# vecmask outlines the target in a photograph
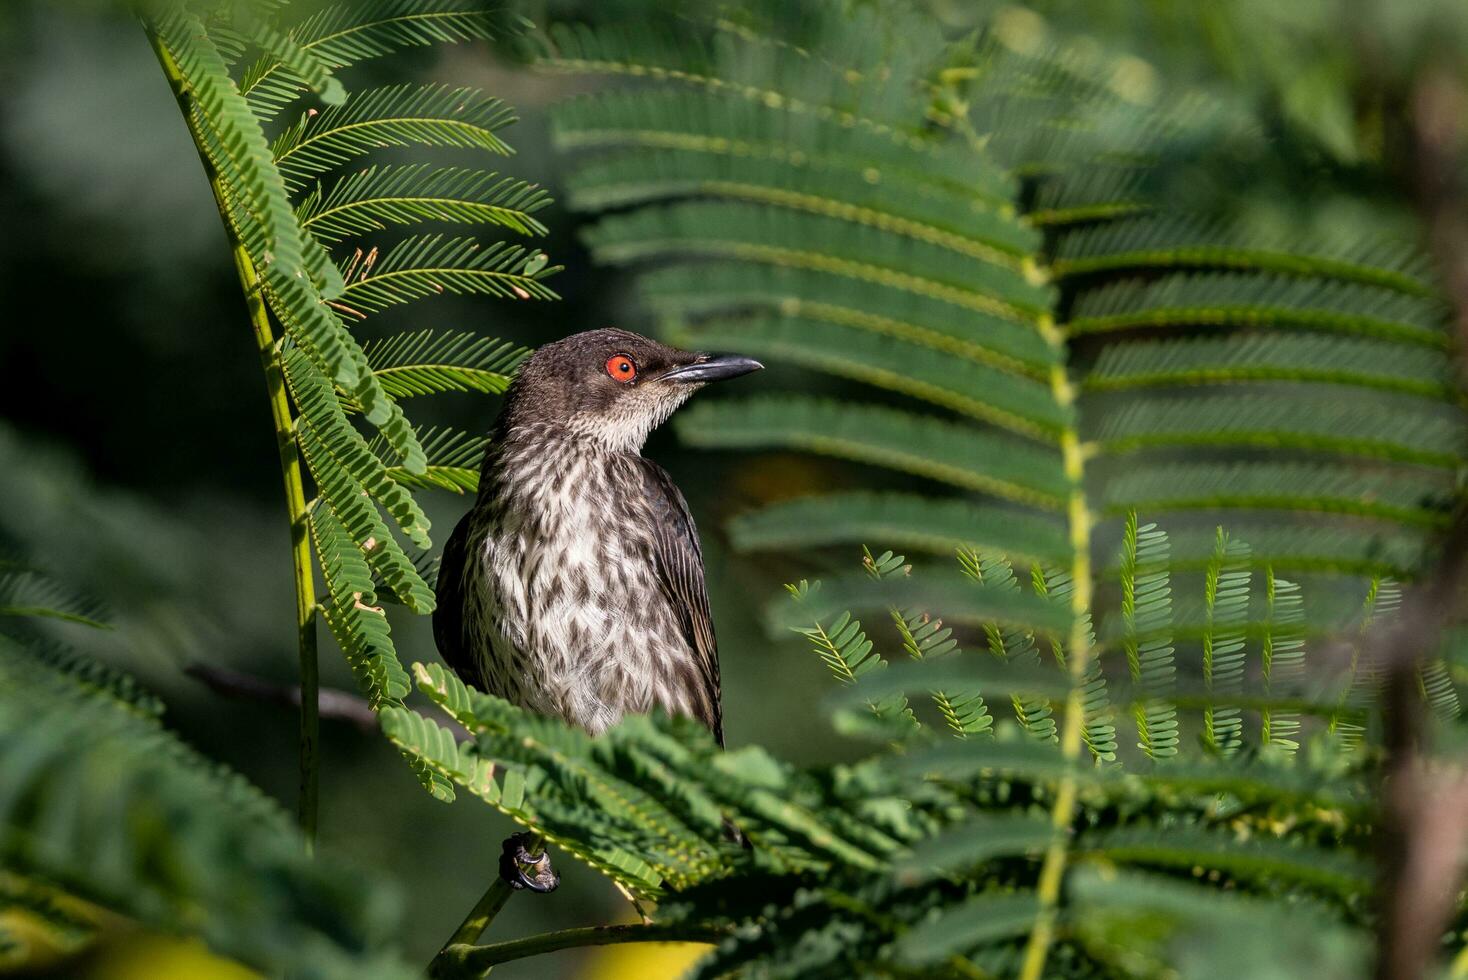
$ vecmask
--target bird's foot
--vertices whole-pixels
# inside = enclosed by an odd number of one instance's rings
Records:
[[[560,885],[560,876],[552,867],[548,852],[542,845],[538,853],[532,854],[526,846],[535,839],[530,833],[519,833],[504,840],[500,862],[500,876],[516,890],[526,889],[539,893],[547,893],[555,890]]]

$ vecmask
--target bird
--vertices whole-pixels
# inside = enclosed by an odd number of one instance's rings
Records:
[[[476,501],[447,540],[440,563],[433,631],[442,658],[464,681],[512,703],[600,735],[625,715],[658,709],[700,720],[723,746],[720,671],[699,536],[686,500],[666,470],[641,455],[647,436],[703,386],[763,369],[762,363],[744,356],[679,350],[626,330],[607,328],[582,332],[540,347],[523,365],[507,389],[484,456]],[[506,840],[500,871],[514,887],[550,890],[557,880],[525,834]]]

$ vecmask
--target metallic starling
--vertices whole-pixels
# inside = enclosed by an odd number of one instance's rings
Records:
[[[625,331],[603,328],[540,347],[509,387],[483,463],[477,500],[447,541],[440,568],[433,633],[444,660],[466,681],[523,707],[567,721],[597,735],[626,715],[659,708],[703,721],[722,745],[719,666],[698,535],[685,500],[667,473],[639,453],[649,433],[704,384],[757,371],[763,365],[746,357],[680,351]],[[534,883],[505,870],[512,883],[534,888]]]

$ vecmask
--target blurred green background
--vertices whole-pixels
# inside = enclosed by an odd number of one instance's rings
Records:
[[[295,670],[288,538],[264,385],[217,212],[176,106],[135,21],[102,5],[7,0],[0,9],[0,294],[7,314],[0,349],[0,533],[61,578],[105,600],[114,631],[68,633],[68,642],[138,676],[169,703],[168,720],[191,742],[293,806],[296,775],[295,718],[287,708],[221,698],[183,674],[197,660],[291,684]],[[830,685],[820,663],[797,643],[769,638],[758,611],[798,571],[768,558],[732,557],[720,537],[723,518],[754,501],[801,491],[834,478],[830,466],[791,457],[751,459],[685,450],[665,431],[647,449],[683,486],[702,529],[723,664],[726,729],[732,747],[756,740],[799,763],[827,759],[839,750],[815,704]],[[431,800],[384,738],[330,721],[324,726],[321,847],[385,868],[409,896],[405,954],[425,963],[487,885],[509,823],[473,799],[446,806]],[[477,330],[531,346],[606,324],[648,332],[616,271],[592,267],[577,241],[577,218],[558,205],[539,214],[552,230],[543,247],[566,270],[551,282],[564,300],[541,305],[444,297],[374,321],[375,331],[427,326]],[[556,196],[563,163],[550,148],[545,109],[581,82],[536,74],[483,45],[459,45],[434,55],[369,64],[366,76],[478,86],[516,106],[522,119],[506,135],[517,151],[502,171],[546,184]],[[136,934],[120,923],[81,961],[54,965],[46,975],[100,978],[242,976],[238,967],[209,964],[203,951]],[[513,901],[488,938],[631,918],[631,909],[607,881],[564,859],[558,893]],[[500,968],[505,977],[673,975],[688,952],[635,948],[558,954]],[[448,395],[415,406],[414,421],[485,430],[499,407],[489,396]],[[394,622],[404,660],[435,658],[429,623],[400,614]],[[471,501],[432,491],[421,495],[441,540]],[[351,690],[354,684],[328,635],[322,637],[322,684]],[[747,386],[779,383],[777,369]]]

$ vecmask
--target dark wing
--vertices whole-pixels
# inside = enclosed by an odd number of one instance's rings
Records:
[[[645,496],[652,516],[656,568],[662,584],[680,615],[683,634],[695,656],[701,689],[694,692],[700,718],[712,731],[722,747],[723,741],[720,695],[721,685],[716,643],[705,582],[704,567],[698,535],[685,499],[667,473],[656,464],[638,456]]]
[[[458,523],[446,542],[441,558],[436,587],[436,605],[433,615],[433,630],[435,642],[443,660],[468,684],[480,685],[477,666],[472,650],[465,637],[465,614],[464,587],[469,549],[468,540],[471,533],[473,510]]]

